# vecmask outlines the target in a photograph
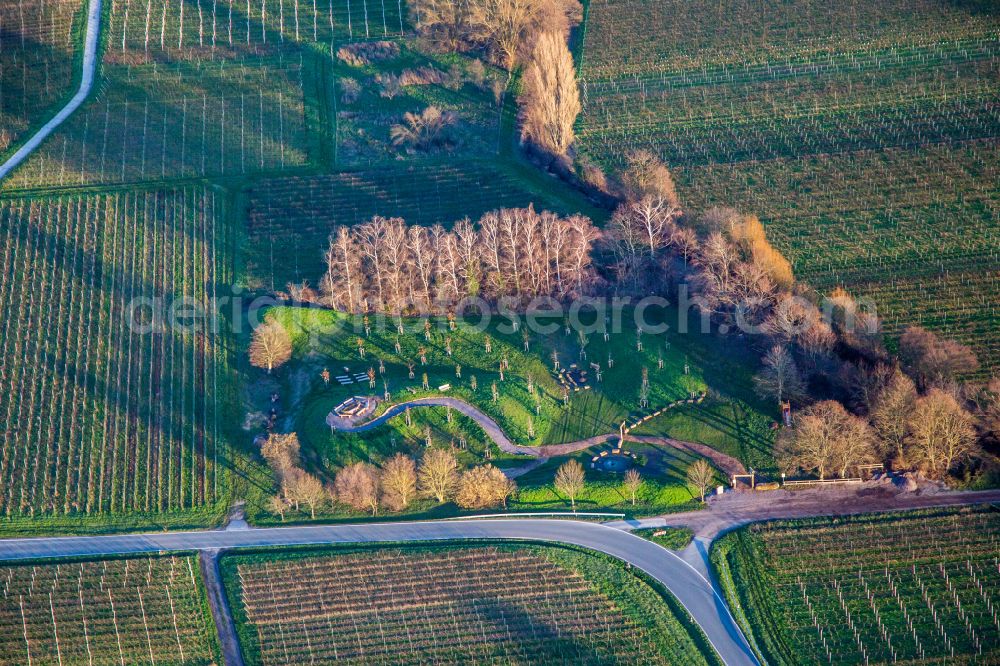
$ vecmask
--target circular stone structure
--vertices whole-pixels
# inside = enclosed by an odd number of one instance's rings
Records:
[[[603,472],[619,473],[623,473],[632,467],[636,462],[637,458],[635,454],[626,450],[615,448],[616,449],[606,450],[593,457],[591,464],[592,469]]]

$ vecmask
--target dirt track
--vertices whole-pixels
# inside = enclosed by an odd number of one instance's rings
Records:
[[[1000,502],[1000,489],[974,492],[945,490],[933,484],[923,484],[916,492],[905,492],[889,482],[874,481],[846,486],[801,490],[791,490],[730,492],[710,499],[707,510],[679,513],[655,518],[615,522],[613,526],[627,528],[665,526],[690,527],[703,541],[711,541],[721,533],[742,525],[763,520],[845,515],[873,512],[914,509],[965,504]]]

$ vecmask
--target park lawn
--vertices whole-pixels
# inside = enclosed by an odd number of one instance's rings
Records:
[[[629,518],[698,509],[701,505],[692,489],[686,485],[686,468],[696,459],[693,455],[670,448],[628,444],[628,449],[647,462],[637,467],[644,481],[634,506],[623,484],[622,475],[590,469],[591,458],[607,447],[593,447],[569,456],[553,457],[543,465],[517,479],[519,490],[510,504],[513,509],[531,511],[571,511],[571,501],[554,487],[553,482],[556,470],[569,459],[578,460],[585,468],[585,488],[575,502],[576,511],[625,513]]]
[[[420,319],[404,319],[404,335],[398,335],[393,321],[381,327],[372,319],[370,336],[349,329],[350,318],[328,310],[281,308],[270,311],[290,332],[295,350],[291,364],[280,372],[288,378],[306,367],[310,386],[322,385],[319,374],[326,367],[335,376],[376,370],[376,386],[372,390],[367,381],[341,386],[335,380],[321,390],[328,393],[332,403],[357,393],[381,396],[387,386],[394,402],[419,396],[441,394],[435,389],[449,383],[447,394],[466,400],[494,418],[511,440],[521,444],[556,444],[617,431],[622,418],[638,412],[642,368],[649,370],[649,411],[707,389],[699,369],[688,361],[682,346],[660,336],[644,335],[644,350],[637,353],[635,327],[626,321],[621,333],[612,333],[608,343],[598,334],[591,335],[585,349],[588,361],[596,359],[603,367],[602,383],[591,380],[591,390],[569,391],[569,405],[563,405],[563,391],[552,371],[552,352],[558,353],[561,369],[583,361],[577,336],[567,335],[557,323],[558,332],[529,339],[529,351],[525,353],[520,333],[501,334],[496,323],[485,334],[462,322],[453,333],[442,319],[433,319],[430,341],[425,339]],[[509,365],[501,381],[499,364],[505,356]],[[420,348],[426,349],[427,365],[420,365]],[[538,403],[528,388],[529,377],[534,384]],[[486,335],[491,336],[491,353],[485,351]],[[359,353],[358,338],[364,342],[365,358]],[[409,378],[407,362],[413,363],[414,379]],[[496,382],[498,397],[494,403],[491,385]],[[615,362],[612,370],[606,366],[609,353]],[[429,390],[422,388],[422,377],[426,372]],[[452,356],[446,354],[447,339],[451,339]],[[379,360],[385,365],[385,375],[378,374]],[[456,366],[461,366],[462,378],[456,377]],[[394,351],[398,336],[401,354]],[[477,387],[472,389],[471,377],[476,377]],[[658,369],[658,358],[663,358],[663,369]]]
[[[369,319],[370,333],[366,337],[362,321],[329,310],[280,307],[268,311],[289,330],[294,346],[293,360],[275,375],[284,384],[283,396],[295,396],[291,409],[300,408],[306,395],[323,394],[331,407],[344,398],[357,394],[382,396],[387,388],[392,402],[445,393],[466,400],[494,418],[513,442],[530,445],[558,444],[617,431],[623,419],[632,421],[674,402],[710,390],[742,400],[751,395],[751,354],[737,351],[726,339],[711,334],[645,333],[641,336],[643,351],[638,351],[637,327],[630,316],[624,316],[620,328],[605,341],[601,333],[590,333],[584,345],[576,334],[566,334],[561,320],[544,321],[556,330],[528,336],[529,351],[524,350],[523,332],[500,332],[501,322],[494,322],[483,332],[462,321],[453,332],[443,319],[431,317],[429,339],[425,338],[422,319],[403,318],[404,334],[398,335],[395,320]],[[563,388],[553,370],[553,352],[564,370],[578,363],[587,374],[587,388],[568,390],[568,405],[564,403]],[[341,386],[335,377],[366,373],[370,368],[377,373],[374,389],[366,380]],[[648,406],[639,407],[643,371],[648,373]],[[650,317],[651,321],[672,320],[673,312],[667,309]],[[328,387],[319,378],[324,367],[334,376]],[[747,418],[761,418],[756,407],[746,406]],[[591,363],[601,364],[602,380],[598,383]],[[509,366],[500,378],[500,363],[505,357]],[[420,363],[421,348],[426,352],[426,366]],[[491,352],[485,351],[487,334],[491,341]],[[409,377],[407,363],[413,363],[413,379]],[[497,385],[497,400],[492,397],[492,384]],[[364,357],[360,354],[359,341],[364,345]],[[535,389],[534,397],[529,388],[529,378]],[[425,373],[428,389],[421,385]],[[436,390],[447,383],[447,391]],[[452,353],[446,353],[449,339]]]
[[[571,512],[574,508],[570,500],[555,489],[553,483],[557,468],[569,460],[577,460],[585,468],[585,488],[576,500],[575,511],[623,513],[630,517],[648,516],[702,508],[695,492],[686,482],[687,467],[697,459],[695,455],[667,446],[629,444],[627,449],[637,455],[637,468],[644,481],[634,505],[623,486],[621,474],[596,471],[590,468],[591,458],[609,447],[594,446],[569,455],[552,457],[543,464],[516,479],[518,489],[502,512]],[[488,463],[505,470],[531,464],[532,458],[500,452],[492,442],[490,458],[486,458],[483,433],[475,422],[456,413],[451,424],[447,423],[444,407],[412,409],[412,425],[407,427],[402,414],[370,431],[358,434],[332,433],[324,427],[312,431],[303,428],[299,431],[307,463],[329,481],[340,466],[333,461],[366,461],[378,464],[398,452],[418,458],[425,452],[425,428],[429,426],[436,446],[447,446],[463,437],[467,439],[467,449],[454,448],[461,467]],[[392,513],[381,510],[378,519],[431,519],[483,513],[479,510],[463,510],[451,502],[439,505],[433,500],[418,498],[405,511]],[[284,519],[271,515],[257,501],[248,503],[248,510],[257,524],[275,524],[286,521],[306,522],[309,514],[289,512]],[[323,508],[316,520],[362,520],[371,518],[370,514],[337,504]]]
[[[774,432],[771,428],[772,418],[736,400],[727,400],[711,397],[701,404],[684,406],[667,412],[642,424],[632,432],[637,435],[663,436],[683,441],[697,442],[711,446],[717,450],[740,460],[748,467],[762,472],[776,469],[773,453]]]
[[[325,417],[340,400],[330,393],[322,392],[307,401],[297,421],[296,431],[304,448],[313,453],[324,469],[333,470],[354,462],[366,462],[381,463],[398,452],[417,456],[425,449],[428,430],[433,443],[438,446],[452,446],[461,465],[481,464],[485,462],[516,464],[523,464],[527,458],[502,452],[485,434],[480,426],[472,419],[452,410],[449,423],[447,407],[421,407],[411,410],[411,425],[407,425],[403,414],[394,417],[380,427],[361,433],[347,433],[332,431],[325,423]]]
[[[605,341],[601,333],[591,334],[584,343],[576,334],[567,334],[562,319],[546,321],[554,330],[529,337],[529,350],[524,352],[522,332],[501,331],[495,322],[484,332],[463,321],[452,332],[444,319],[431,318],[430,340],[426,340],[422,318],[403,318],[404,333],[398,336],[397,321],[369,319],[370,332],[366,336],[363,321],[330,310],[277,307],[267,312],[288,329],[294,348],[292,360],[267,379],[260,370],[247,370],[281,395],[281,429],[299,434],[306,466],[329,482],[341,467],[359,461],[380,464],[399,451],[418,458],[426,448],[427,430],[434,445],[454,447],[462,467],[490,463],[507,470],[531,463],[531,458],[501,453],[474,421],[442,407],[412,408],[409,427],[403,414],[364,434],[333,432],[324,421],[335,405],[354,394],[380,396],[388,387],[391,404],[426,396],[449,395],[473,404],[496,421],[511,440],[524,445],[560,444],[617,432],[622,421],[632,422],[670,403],[710,389],[714,393],[705,407],[678,406],[643,424],[636,432],[705,443],[758,467],[766,466],[770,418],[739,398],[749,393],[750,374],[746,355],[722,356],[730,350],[728,341],[710,334],[643,334],[640,353],[635,323],[626,315],[619,330]],[[631,444],[627,447],[637,454],[645,483],[634,506],[625,494],[620,477],[591,470],[590,461],[604,446],[594,446],[569,456],[557,456],[517,479],[519,490],[506,509],[510,511],[569,511],[572,504],[551,485],[558,465],[573,457],[587,468],[587,486],[577,501],[577,510],[623,512],[632,515],[650,515],[700,507],[686,481],[687,469],[695,457],[671,447]],[[563,405],[563,389],[552,369],[555,352],[563,369],[574,363],[601,362],[603,379],[599,384],[590,368],[590,389],[568,390],[569,404]],[[425,517],[461,514],[455,505],[440,506],[421,499],[400,515]],[[319,519],[363,519],[365,514],[337,507],[325,509]],[[335,377],[365,373],[370,368],[376,373],[376,388],[371,388],[367,379],[342,386]],[[643,368],[649,373],[648,408],[637,408]],[[260,497],[249,510],[262,522],[279,521],[265,512]],[[509,365],[501,382],[498,361],[506,356]],[[669,310],[656,313],[659,321],[675,316]],[[250,408],[261,412],[269,406],[267,399]],[[426,350],[427,366],[418,363],[422,346]],[[325,368],[333,376],[327,385],[320,376]],[[529,375],[535,387],[537,402],[528,389]],[[414,378],[409,380],[407,362],[413,363]],[[491,353],[485,351],[486,335],[491,337]],[[492,400],[492,383],[497,383],[497,401]],[[366,352],[363,359],[357,345],[360,338]],[[456,365],[461,365],[462,378],[456,376]],[[714,367],[702,364],[716,358]],[[426,372],[428,389],[421,386]]]

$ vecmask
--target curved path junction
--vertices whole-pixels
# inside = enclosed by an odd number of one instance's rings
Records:
[[[366,422],[358,424],[351,420],[338,417],[331,412],[326,419],[326,423],[335,430],[350,433],[358,433],[372,430],[413,407],[449,407],[475,421],[503,452],[513,454],[526,455],[543,461],[552,456],[565,455],[605,443],[610,439],[619,437],[619,433],[610,433],[568,443],[537,446],[517,445],[509,439],[498,424],[489,416],[474,406],[458,398],[442,396],[415,399],[390,406],[380,415]],[[744,474],[746,470],[741,462],[706,445],[664,437],[627,435],[626,440],[670,447],[694,453],[708,458],[727,475]],[[508,472],[510,476],[516,476],[537,466],[537,462]]]

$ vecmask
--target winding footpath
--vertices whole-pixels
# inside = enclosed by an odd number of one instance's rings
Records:
[[[90,0],[87,13],[87,23],[82,64],[82,73],[79,89],[66,105],[61,109],[43,126],[33,135],[9,158],[0,167],[0,181],[4,178],[29,156],[46,138],[80,106],[89,94],[92,88],[95,76],[97,61],[97,48],[99,39],[101,10],[102,4],[101,0]]]
[[[475,421],[503,452],[524,455],[539,459],[521,468],[508,472],[509,476],[515,477],[537,467],[550,457],[569,454],[618,439],[618,433],[599,435],[569,443],[537,446],[517,445],[509,439],[498,424],[489,416],[474,406],[458,398],[442,396],[415,399],[390,406],[380,415],[360,425],[331,413],[326,418],[327,425],[340,432],[353,433],[366,432],[382,425],[392,418],[404,413],[409,408],[434,407],[449,407]],[[667,437],[626,435],[626,442],[630,441],[670,447],[700,455],[710,459],[717,467],[728,475],[746,473],[745,468],[741,462],[706,445],[672,439]]]

